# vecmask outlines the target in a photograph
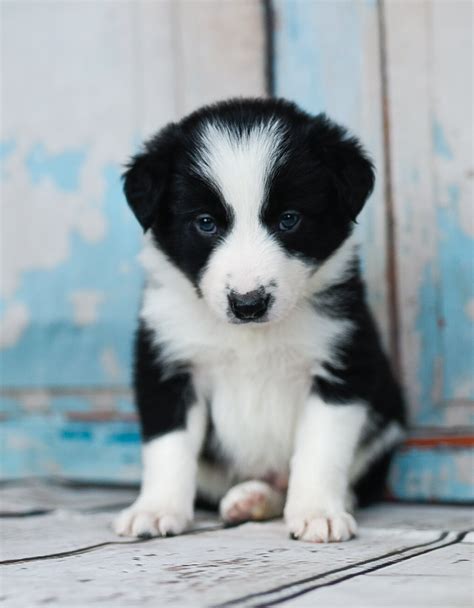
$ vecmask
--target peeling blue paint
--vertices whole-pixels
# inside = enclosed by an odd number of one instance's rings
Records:
[[[55,412],[50,415],[27,415],[8,419],[0,424],[0,479],[15,479],[33,476],[47,476],[58,475],[64,478],[102,482],[138,482],[140,478],[140,448],[137,424],[132,422],[78,423],[67,422],[60,413]],[[134,440],[126,441],[114,440],[114,437],[128,436]]]
[[[0,160],[4,160],[5,159],[13,153],[16,147],[16,144],[14,140],[3,140],[5,141],[0,141]]]
[[[443,344],[444,366],[444,399],[474,399],[474,320],[465,314],[465,308],[468,302],[474,298],[474,241],[460,226],[457,211],[459,188],[453,184],[451,188],[452,204],[448,207],[439,207],[437,211],[437,223],[440,237],[439,246],[439,270],[442,282],[442,317],[443,321],[441,329]]]
[[[65,191],[74,191],[78,189],[80,171],[86,158],[87,149],[69,149],[57,154],[49,154],[46,149],[43,143],[39,143],[34,146],[26,157],[25,164],[33,183],[37,183],[47,176],[53,179],[57,187]]]
[[[16,148],[16,142],[13,140],[6,140],[4,141],[0,141],[0,176],[3,180],[8,176],[4,164],[5,160],[13,153]]]
[[[134,431],[131,431],[116,433],[109,435],[108,440],[109,443],[127,443],[138,444],[140,441],[140,434],[138,430]]]
[[[415,501],[437,501],[472,502],[474,498],[474,487],[472,480],[473,451],[468,449],[430,449],[413,448],[400,450],[397,454],[391,470],[389,482],[391,493],[396,498]]]
[[[440,303],[439,302],[439,291],[438,278],[435,273],[433,264],[429,263],[425,266],[422,277],[418,297],[418,312],[415,327],[420,339],[420,351],[419,356],[418,379],[420,388],[419,417],[431,414],[436,400],[433,392],[436,385],[439,364],[442,360],[442,346],[438,324]]]
[[[359,9],[355,3],[303,2],[295,2],[291,0],[276,0],[275,7],[278,18],[278,27],[275,39],[276,68],[275,73],[277,94],[293,100],[312,113],[326,111],[332,116],[347,123],[355,124],[355,119],[351,121],[358,111],[357,98],[350,91],[359,91],[362,68],[362,31]]]
[[[107,188],[101,206],[108,223],[107,232],[103,239],[97,243],[86,242],[80,234],[73,233],[70,238],[70,254],[65,262],[50,270],[37,270],[25,272],[15,298],[25,304],[35,315],[16,344],[0,353],[3,385],[14,387],[55,386],[107,386],[128,384],[130,375],[131,345],[143,276],[136,260],[142,238],[123,197],[118,167],[108,166],[103,169]],[[103,291],[106,295],[99,312],[100,316],[95,324],[81,327],[74,324],[72,316],[71,292],[82,289]],[[103,356],[106,349],[113,354],[117,368],[112,375],[104,363]]]
[[[453,154],[446,137],[443,129],[441,125],[438,121],[434,120],[432,126],[432,135],[434,150],[437,155],[444,158],[449,159],[453,159]]]

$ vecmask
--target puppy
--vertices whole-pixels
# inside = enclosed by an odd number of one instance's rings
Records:
[[[128,203],[145,233],[141,262],[147,275],[136,338],[134,386],[143,439],[143,478],[139,498],[114,522],[117,534],[141,537],[180,534],[192,523],[195,494],[218,505],[224,521],[230,523],[284,516],[292,537],[312,542],[345,541],[357,533],[352,508],[381,497],[393,447],[401,438],[405,420],[402,396],[380,345],[378,334],[367,305],[352,228],[374,185],[373,166],[358,141],[323,115],[311,116],[285,100],[237,99],[203,108],[157,133],[131,161],[123,179]]]

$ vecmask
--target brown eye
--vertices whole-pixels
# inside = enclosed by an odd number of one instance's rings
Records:
[[[284,213],[280,216],[279,223],[279,230],[288,232],[293,230],[297,227],[301,220],[301,217],[299,213],[295,211],[289,211]]]

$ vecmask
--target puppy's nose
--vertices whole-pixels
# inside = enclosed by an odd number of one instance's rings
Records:
[[[264,316],[268,308],[270,296],[266,294],[263,289],[259,289],[242,294],[232,291],[228,296],[230,307],[235,317],[241,320],[248,321],[257,320]]]

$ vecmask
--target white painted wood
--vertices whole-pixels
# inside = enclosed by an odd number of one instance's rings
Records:
[[[308,607],[323,606],[329,608],[346,608],[352,606],[363,608],[399,608],[403,606],[411,608],[470,608],[474,600],[472,581],[472,569],[473,547],[460,543],[385,568],[341,583],[333,587],[322,588],[282,604],[282,606]]]
[[[324,112],[348,128],[360,138],[374,160],[377,171],[375,190],[360,218],[357,230],[361,241],[365,276],[369,289],[369,300],[387,347],[389,342],[389,312],[388,308],[385,191],[380,40],[377,4],[366,0],[347,2],[295,2],[291,0],[275,0],[276,17],[275,34],[275,60],[276,94],[297,102],[312,113]]]
[[[473,546],[468,536],[463,543],[441,548],[459,537],[457,531],[472,528],[473,510],[465,507],[382,505],[359,512],[360,531],[358,539],[342,544],[317,545],[289,540],[284,522],[251,523],[225,530],[212,516],[200,512],[194,529],[195,533],[173,538],[136,541],[116,537],[109,528],[113,512],[90,512],[112,502],[129,490],[98,488],[94,497],[94,489],[53,486],[36,482],[21,485],[17,483],[16,494],[5,492],[13,501],[22,499],[26,505],[55,506],[56,510],[46,515],[0,518],[1,559],[19,562],[0,565],[1,595],[8,608],[41,606],[47,603],[54,606],[157,606],[186,607],[207,606],[234,599],[237,606],[267,605],[295,593],[304,593],[295,605],[326,606],[354,605],[354,597],[365,607],[388,605],[424,606],[420,590],[430,586],[428,597],[463,599],[469,576],[464,560]],[[436,549],[431,555],[415,557],[427,548]],[[406,562],[390,565],[401,556],[412,558]],[[342,577],[355,577],[347,583],[336,583]],[[378,568],[374,575],[365,575],[367,568]],[[386,588],[392,589],[387,604]],[[312,591],[314,585],[324,585],[317,591]],[[452,531],[443,538],[442,529]]]
[[[409,3],[398,1],[384,3],[386,23],[387,66],[389,97],[391,152],[391,166],[394,208],[396,221],[396,254],[398,273],[399,330],[402,378],[410,399],[413,417],[419,413],[422,396],[422,389],[418,375],[419,363],[423,349],[420,333],[415,329],[419,303],[419,289],[424,267],[434,258],[436,250],[434,195],[431,164],[431,120],[429,112],[430,79],[429,60],[427,53],[429,32],[426,26],[429,10],[429,3],[417,0]],[[429,322],[436,337],[436,302],[432,302]]]
[[[443,347],[443,382],[441,399],[451,409],[461,403],[465,405],[470,401],[471,424],[474,419],[474,195],[473,187],[474,177],[474,3],[464,0],[433,2],[431,23],[432,65],[433,163],[438,219],[440,271],[439,282],[441,306],[440,315],[442,320],[440,330]]]
[[[209,0],[179,0],[174,3],[176,30],[176,78],[178,114],[182,115],[194,110],[202,104],[236,96],[260,96],[265,94],[264,65],[264,29],[262,4],[257,0],[235,0],[231,1]]]
[[[207,606],[241,597],[251,593],[266,592],[277,587],[344,567],[352,567],[364,560],[377,559],[382,555],[435,540],[438,534],[428,531],[408,531],[401,535],[399,530],[384,531],[362,530],[359,539],[346,544],[317,545],[290,540],[282,522],[262,524],[246,524],[241,527],[172,538],[151,540],[143,543],[112,545],[60,560],[61,576],[52,580],[51,574],[59,562],[45,561],[3,566],[4,587],[3,593],[9,596],[9,606],[37,606],[48,597],[56,598],[51,603],[59,606],[69,604],[79,596],[83,605],[93,605],[100,601],[103,606],[150,604],[162,606]],[[247,601],[240,605],[253,605]]]
[[[447,530],[459,532],[474,528],[474,508],[467,506],[459,506],[433,505],[427,504],[421,505],[408,505],[403,504],[380,504],[361,510],[358,516],[358,520],[361,526],[380,529],[393,528],[401,530],[433,530],[440,531]]]
[[[104,543],[119,543],[140,542],[133,538],[117,536],[112,528],[112,521],[119,511],[83,512],[62,509],[58,509],[50,513],[43,515],[20,517],[0,517],[0,561],[30,559],[34,557],[53,555],[66,552],[86,550],[93,546]],[[192,527],[186,534],[198,532],[210,529],[219,529],[223,526],[213,514],[198,512]]]
[[[391,167],[395,216],[400,348],[403,380],[410,402],[412,418],[423,425],[467,425],[472,422],[473,408],[467,406],[472,397],[473,333],[471,307],[474,245],[468,240],[473,234],[472,196],[473,154],[472,142],[473,122],[473,3],[460,0],[427,2],[423,0],[390,0],[383,3],[385,13],[391,149]]]
[[[77,511],[118,508],[130,504],[136,497],[138,489],[124,488],[90,487],[83,487],[42,481],[41,479],[32,479],[19,482],[10,482],[0,488],[0,515],[25,515],[32,512],[43,511],[50,511],[56,509],[65,509]]]

